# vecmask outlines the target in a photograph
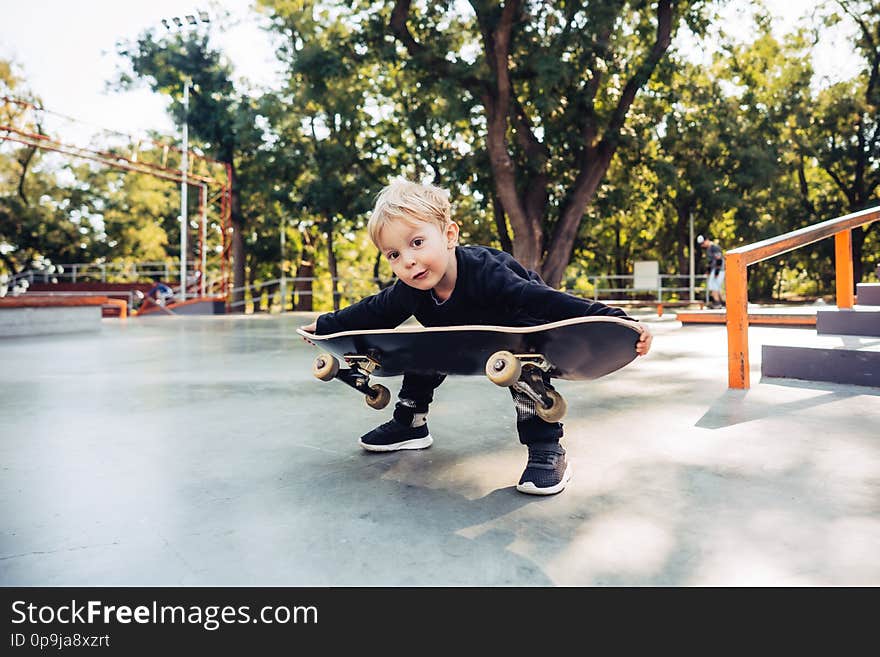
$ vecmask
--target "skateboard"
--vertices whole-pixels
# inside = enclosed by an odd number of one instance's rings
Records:
[[[537,415],[549,422],[559,421],[566,413],[566,401],[556,390],[548,389],[544,383],[545,376],[567,380],[587,380],[599,378],[620,369],[636,358],[636,345],[642,331],[638,323],[614,317],[580,317],[529,327],[512,327],[473,325],[429,328],[414,326],[377,330],[350,331],[318,335],[296,329],[311,344],[326,351],[317,357],[313,365],[313,376],[323,381],[339,379],[365,395],[367,406],[380,410],[389,404],[391,394],[385,386],[370,383],[370,377],[398,376],[408,372],[425,374],[484,375],[497,385],[516,389],[535,401]]]

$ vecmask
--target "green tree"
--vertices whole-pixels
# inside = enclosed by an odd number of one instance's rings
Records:
[[[287,71],[287,81],[275,101],[276,111],[269,113],[276,141],[274,151],[278,159],[286,161],[285,169],[296,174],[289,179],[287,199],[283,200],[305,235],[301,243],[305,250],[323,244],[330,276],[333,305],[338,308],[341,295],[336,283],[340,277],[337,238],[363,229],[373,198],[396,167],[401,149],[401,134],[380,118],[376,99],[383,96],[387,82],[379,72],[376,59],[357,49],[351,35],[353,28],[343,20],[334,19],[326,9],[313,2],[279,2],[264,0],[261,5],[271,18],[273,29],[284,37],[278,54]],[[303,262],[314,263],[316,254],[308,253]]]
[[[880,200],[880,53],[880,3],[876,0],[838,0],[825,17],[825,25],[833,25],[843,20],[850,20],[856,28],[853,46],[862,59],[862,69],[854,79],[840,82],[820,91],[793,133],[798,149],[802,197],[806,206],[815,213],[821,209],[825,219],[877,205]],[[862,280],[864,273],[864,246],[869,234],[876,229],[877,222],[852,230],[854,277],[856,281]],[[812,165],[832,184],[835,193],[828,193],[825,181],[817,180],[811,185],[804,170]]]
[[[422,96],[436,95],[451,84],[479,110],[493,189],[512,231],[513,254],[526,265],[541,272],[550,284],[559,285],[569,261],[580,225],[619,146],[633,101],[655,72],[677,27],[685,20],[696,33],[703,29],[702,2],[680,3],[664,0],[652,5],[641,2],[587,3],[471,2],[472,15],[454,16],[451,1],[415,6],[408,0],[398,0],[389,15],[381,12],[374,20],[380,27],[384,20],[407,53],[406,66],[418,71]]]
[[[88,258],[98,230],[98,224],[93,222],[94,204],[87,187],[76,180],[62,182],[57,173],[58,165],[36,147],[4,139],[0,144],[0,264],[7,275],[14,275],[28,269],[45,269],[62,262],[76,262]],[[44,135],[43,114],[32,106],[39,105],[39,99],[28,89],[11,62],[0,60],[0,96],[23,101],[5,100],[0,106],[0,122],[36,135]]]
[[[719,164],[725,172],[724,203],[709,223],[702,224],[727,248],[762,240],[814,223],[816,219],[812,214],[806,213],[798,190],[798,179],[795,173],[791,129],[810,107],[813,76],[810,45],[803,31],[797,31],[780,40],[773,35],[771,20],[766,12],[758,11],[754,20],[752,38],[744,44],[727,43],[715,63],[717,81],[726,91],[723,101],[728,124],[727,135],[728,150]],[[751,268],[749,282],[751,293],[757,298],[768,298],[781,293],[780,283],[785,272],[802,265],[815,251],[809,248],[784,255]],[[816,276],[824,276],[824,267],[815,269]]]

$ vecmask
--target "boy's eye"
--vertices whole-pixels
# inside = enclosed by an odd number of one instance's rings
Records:
[[[422,238],[415,238],[417,239],[413,240],[413,246],[417,247],[421,246],[424,241]]]
[[[388,260],[395,260],[398,255],[398,253],[396,252],[389,252],[387,255]]]

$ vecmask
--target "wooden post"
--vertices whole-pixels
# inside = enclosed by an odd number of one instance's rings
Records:
[[[852,257],[851,229],[848,229],[835,234],[835,261],[836,283],[836,297],[837,307],[841,309],[852,309],[854,304],[853,268]]]
[[[744,256],[740,254],[725,254],[726,282],[726,303],[728,346],[728,373],[729,387],[735,389],[748,389],[750,385],[748,338],[748,314],[747,267]]]

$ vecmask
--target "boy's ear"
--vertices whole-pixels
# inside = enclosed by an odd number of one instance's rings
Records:
[[[451,220],[448,225],[446,230],[447,244],[448,248],[452,248],[457,244],[459,235],[459,227],[457,223]]]

